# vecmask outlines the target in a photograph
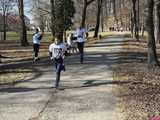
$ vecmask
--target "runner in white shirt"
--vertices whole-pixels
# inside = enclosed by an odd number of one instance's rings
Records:
[[[64,70],[65,72],[64,58],[65,54],[64,56],[66,50],[66,46],[62,41],[61,43],[60,36],[59,36],[54,40],[56,41],[49,46],[49,51],[51,60],[54,60],[55,62],[56,73],[56,77],[55,88],[58,89],[60,80],[61,71]]]
[[[79,50],[80,56],[80,61],[82,65],[83,63],[84,49],[84,44],[86,39],[84,38],[89,36],[86,35],[88,35],[86,29],[80,26],[76,31],[77,41],[77,45]]]
[[[33,42],[34,56],[34,61],[37,61],[39,59],[38,56],[40,46],[40,42],[42,38],[44,33],[40,34],[38,29],[36,29],[36,31],[34,35],[33,36]]]

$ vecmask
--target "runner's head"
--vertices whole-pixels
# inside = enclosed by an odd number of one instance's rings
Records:
[[[38,33],[39,31],[38,27],[37,29],[36,27],[35,32]]]
[[[63,36],[61,34],[57,34],[56,36],[55,34],[55,43],[58,43],[56,44],[63,42]]]

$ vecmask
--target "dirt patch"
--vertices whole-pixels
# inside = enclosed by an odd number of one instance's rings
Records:
[[[147,63],[146,58],[147,60],[147,43],[144,41],[137,42],[137,41],[130,39],[126,44],[124,47],[122,54],[126,56],[129,62],[124,64],[120,64],[120,65],[115,67],[115,70],[114,79],[118,81],[121,80],[125,81],[128,84],[119,85],[117,88],[116,96],[117,95],[119,99],[119,105],[121,112],[125,115],[125,119],[123,120],[148,120],[153,116],[160,115],[160,104],[159,106],[160,100],[160,69],[159,67],[152,69],[148,69]],[[158,52],[159,54],[159,50],[160,46],[157,47]]]

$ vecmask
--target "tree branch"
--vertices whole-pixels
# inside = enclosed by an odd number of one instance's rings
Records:
[[[49,14],[51,14],[51,12],[47,10],[40,7],[37,7],[38,9],[45,12]]]
[[[96,0],[89,0],[91,1],[87,1],[87,5],[88,5],[95,1]]]

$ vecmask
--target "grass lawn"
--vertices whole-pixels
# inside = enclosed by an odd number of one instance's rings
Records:
[[[7,41],[13,42],[11,41],[19,42],[19,33],[17,32],[10,31],[8,32],[7,33]],[[45,32],[43,39],[43,42],[50,42],[50,41],[52,37],[52,36],[51,32]],[[99,35],[101,35],[103,37],[110,35],[113,35],[117,33],[115,32],[100,32]],[[27,37],[29,42],[33,42],[32,41],[33,32],[32,31],[28,31],[27,33]],[[89,32],[89,37],[92,38],[94,34],[94,32]],[[3,39],[3,33],[0,33],[0,41],[4,40]],[[67,33],[74,32],[72,31],[68,31]],[[129,31],[128,34],[130,34]]]
[[[7,32],[7,39],[6,37],[7,41],[12,41],[19,42],[19,33],[18,32],[14,32],[10,31],[11,32]],[[45,32],[43,39],[44,42],[48,42],[51,38],[52,36],[50,32]],[[28,30],[27,35],[28,41],[31,42],[32,40],[33,32],[29,31]],[[0,33],[0,41],[3,40],[3,33]]]

